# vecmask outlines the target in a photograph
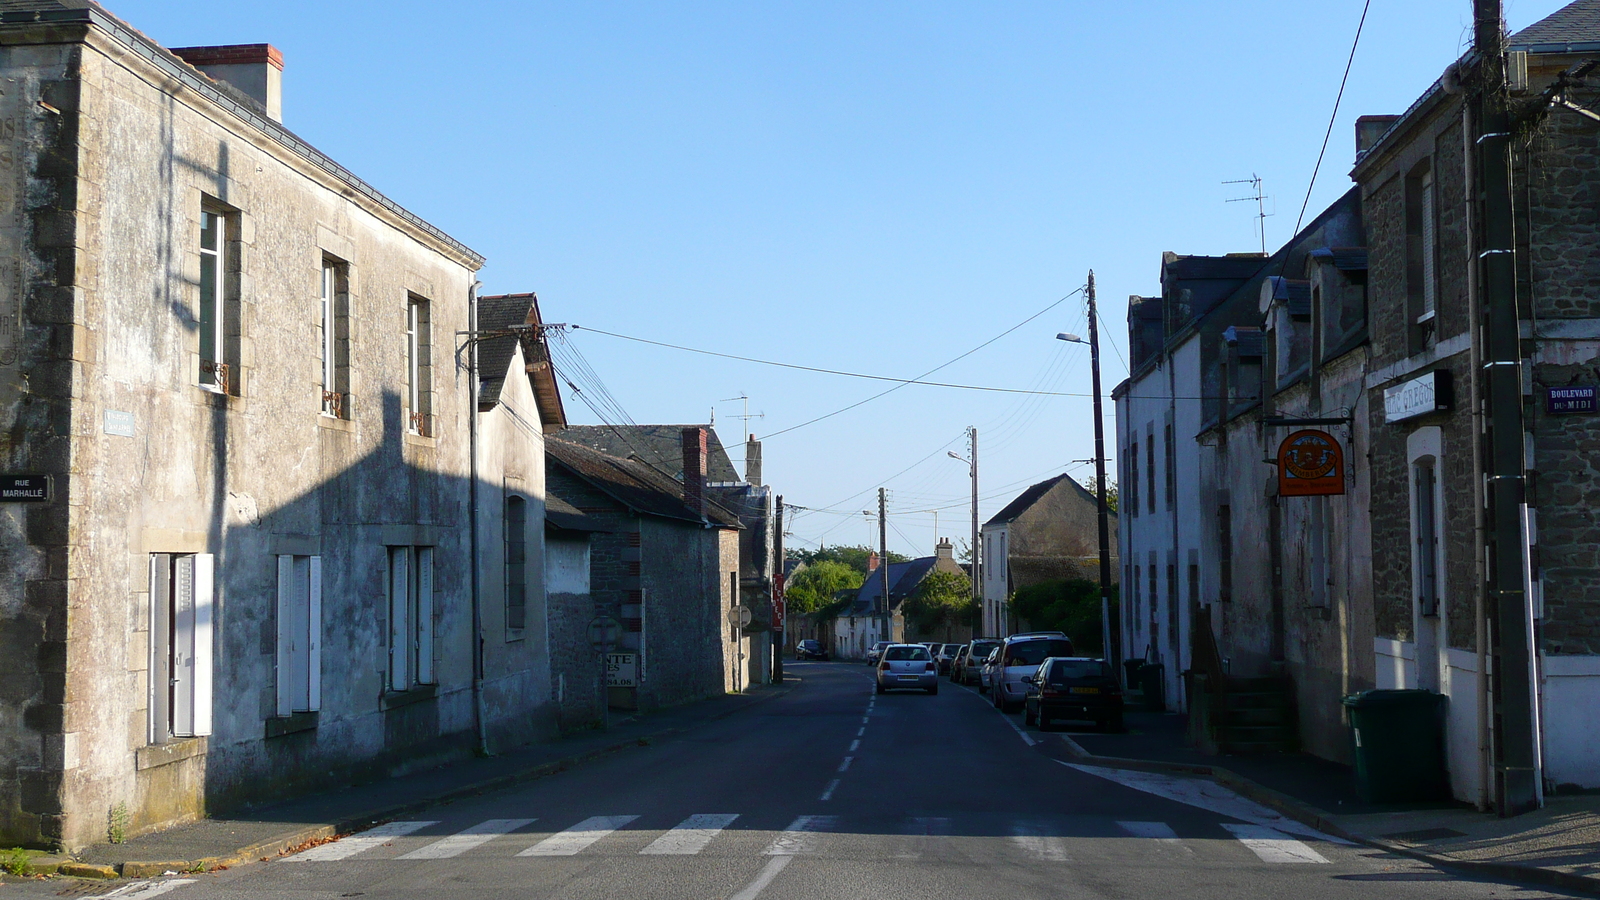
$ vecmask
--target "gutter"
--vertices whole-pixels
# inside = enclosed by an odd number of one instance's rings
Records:
[[[475,752],[481,757],[488,756],[483,691],[484,673],[482,607],[481,597],[479,512],[480,508],[479,471],[479,395],[477,290],[481,282],[474,281],[468,290],[469,316],[469,431],[469,527],[470,589],[472,628],[472,697]]]

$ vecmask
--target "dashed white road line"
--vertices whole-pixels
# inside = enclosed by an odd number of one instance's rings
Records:
[[[1224,827],[1262,860],[1269,863],[1302,863],[1325,864],[1330,862],[1306,844],[1272,828],[1260,825],[1222,823]]]
[[[860,745],[860,739],[852,740],[849,750],[852,752],[856,751]]]
[[[779,855],[770,860],[754,880],[739,892],[731,897],[730,900],[754,900],[793,859],[793,855]]]
[[[858,729],[857,736],[858,738],[864,735],[865,729],[864,725]]]
[[[829,782],[824,791],[819,798],[820,801],[829,801],[834,792],[840,784],[840,779],[834,779]]]
[[[763,854],[773,856],[809,853],[815,848],[815,833],[837,827],[838,817],[830,815],[804,815],[796,818],[776,837]]]
[[[740,816],[736,814],[697,814],[689,817],[645,847],[640,851],[640,855],[697,855],[723,830]]]
[[[466,851],[507,835],[536,821],[532,818],[515,819],[492,819],[470,827],[460,832],[400,856],[400,860],[424,860],[453,858]]]
[[[849,768],[854,758],[853,756],[845,756],[838,768],[837,771],[841,773],[846,772]]]
[[[573,856],[639,817],[629,814],[628,816],[599,816],[588,818],[566,830],[550,836],[516,855],[520,857],[541,856]]]
[[[285,857],[282,862],[317,862],[342,860],[386,843],[394,838],[410,834],[423,828],[437,824],[437,821],[396,821],[380,825],[367,831],[314,847],[301,853]]]

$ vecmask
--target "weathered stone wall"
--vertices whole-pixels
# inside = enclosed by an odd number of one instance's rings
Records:
[[[586,628],[596,613],[589,586],[591,569],[588,537],[565,535],[546,538],[546,569],[547,607],[552,695],[558,706],[559,727],[566,733],[596,727],[601,721],[602,684],[597,655],[590,647]]]

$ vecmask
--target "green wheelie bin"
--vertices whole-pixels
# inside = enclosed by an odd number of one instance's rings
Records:
[[[1413,689],[1369,690],[1343,698],[1350,722],[1357,793],[1365,803],[1382,803],[1450,800],[1451,795],[1444,746],[1445,696],[1430,691]]]

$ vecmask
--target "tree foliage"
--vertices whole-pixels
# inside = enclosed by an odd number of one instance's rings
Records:
[[[903,603],[901,608],[907,622],[920,633],[929,634],[958,625],[975,625],[982,607],[971,598],[971,583],[964,575],[950,572],[936,571],[929,574]]]
[[[826,559],[810,563],[797,571],[785,587],[785,595],[791,611],[800,614],[813,613],[835,602],[836,597],[840,591],[859,589],[863,583],[864,575],[844,563]]]
[[[1117,483],[1107,480],[1106,502],[1108,510],[1113,513],[1118,513],[1118,502],[1119,496]],[[1091,476],[1084,483],[1085,489],[1091,494],[1097,496],[1097,478]]]
[[[867,573],[867,562],[870,555],[875,552],[872,548],[862,545],[850,547],[839,546],[813,550],[791,548],[786,551],[786,557],[790,560],[801,562],[809,566],[819,562],[828,561],[841,563],[855,570],[864,577]],[[910,561],[907,557],[892,550],[888,552],[889,562],[898,563]]]
[[[1069,636],[1078,652],[1089,655],[1100,655],[1102,641],[1099,584],[1089,579],[1074,578],[1048,581],[1020,589],[1012,596],[1012,609],[1028,628],[1036,630],[1061,630]],[[1116,622],[1119,602],[1117,586],[1113,585],[1109,599],[1112,621]]]

